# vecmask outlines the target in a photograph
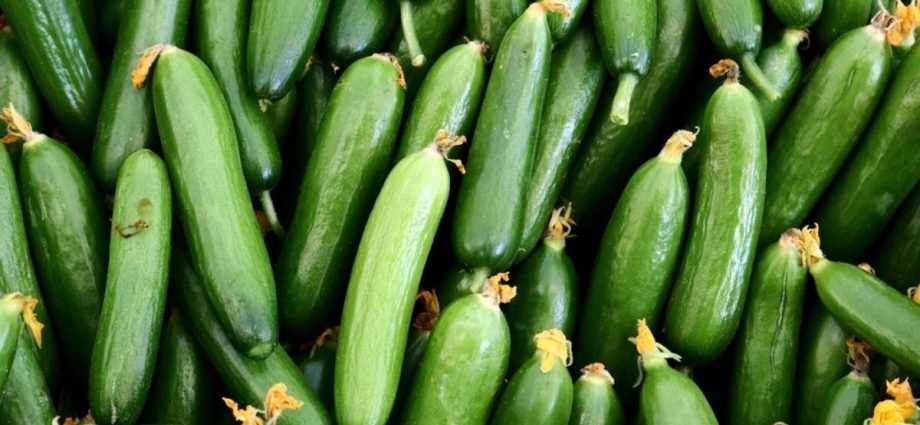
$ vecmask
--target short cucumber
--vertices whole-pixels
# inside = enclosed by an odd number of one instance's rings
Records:
[[[850,350],[850,357],[848,361],[853,369],[850,373],[837,381],[827,389],[824,404],[820,407],[816,423],[820,425],[857,425],[864,424],[867,418],[871,417],[875,398],[875,389],[867,374],[871,353],[864,350],[872,350],[861,343],[857,343],[852,338],[847,343]]]
[[[484,290],[490,274],[490,270],[485,268],[479,268],[468,270],[458,265],[450,268],[444,275],[438,283],[436,291],[438,296],[441,307],[445,307],[454,301],[472,293],[479,293]]]
[[[334,326],[325,330],[313,343],[312,347],[302,355],[293,358],[311,389],[316,393],[326,408],[331,411],[334,407],[334,393],[333,389],[335,361],[339,328]]]
[[[463,0],[415,0],[409,2],[409,14],[414,23],[414,31],[419,50],[424,54],[425,62],[420,66],[414,66],[407,38],[403,26],[398,26],[388,44],[388,50],[396,56],[406,72],[406,77],[410,92],[415,90],[430,67],[451,44],[456,39],[457,33],[464,21],[465,7],[467,2]],[[400,7],[405,0],[401,0]]]
[[[440,316],[440,302],[433,291],[421,290],[415,298],[423,303],[423,310],[418,313],[413,320],[408,336],[397,395],[397,406],[404,406],[406,402],[409,391],[417,373],[422,358],[430,341],[433,328]]]
[[[280,149],[284,147],[292,122],[297,111],[298,91],[296,88],[287,93],[286,95],[277,101],[269,103],[264,112],[267,120],[273,131],[274,137],[278,144]]]
[[[751,273],[764,203],[767,161],[765,133],[759,106],[754,95],[737,81],[737,64],[730,61],[722,61],[710,70],[718,72],[723,65],[729,74],[725,83],[712,95],[704,116],[700,138],[707,139],[699,171],[694,210],[681,262],[664,320],[665,337],[672,347],[681,352],[686,362],[695,366],[711,363],[728,347],[741,320]]]
[[[329,0],[253,0],[251,4],[251,20],[248,24],[248,39],[245,35],[240,38],[248,41],[245,45],[245,62],[252,93],[259,99],[279,100],[292,90],[296,82],[301,76],[318,40],[330,2]],[[238,59],[242,62],[243,58],[240,51]],[[333,0],[334,4],[341,0]]]
[[[920,184],[908,196],[892,220],[884,235],[876,245],[877,247],[874,251],[872,263],[881,279],[899,290],[904,290],[920,282],[920,263],[914,260],[920,257]]]
[[[536,424],[557,425],[567,425],[571,414],[573,398],[573,384],[566,367],[571,364],[571,342],[566,339],[564,334],[557,329],[549,329],[534,335],[536,351],[511,377],[499,400],[491,421],[492,425]]]
[[[820,17],[813,26],[812,30],[813,38],[820,47],[826,48],[832,44],[842,35],[852,30],[865,25],[871,17],[871,11],[875,2],[871,0],[823,0],[824,3]]]
[[[359,59],[379,51],[384,47],[395,25],[398,11],[398,6],[395,1],[385,0],[332,0],[323,26],[323,35],[320,42],[324,52],[324,56],[337,65],[344,68]]]
[[[773,15],[783,24],[787,27],[802,29],[808,28],[818,20],[822,13],[823,5],[825,0],[767,0],[766,3]],[[828,0],[829,2],[834,0]]]
[[[32,351],[33,340],[40,345],[43,324],[37,322],[34,313],[34,309],[38,302],[35,298],[27,297],[19,293],[9,293],[0,298],[0,389],[5,387],[13,365],[16,352],[20,349]],[[21,331],[24,323],[30,327],[33,333],[33,338],[20,338]]]
[[[21,332],[19,345],[21,349],[17,349],[6,385],[0,396],[0,424],[6,425],[37,424],[50,424],[55,415],[55,407],[50,393],[45,381],[42,377],[42,368],[37,356],[37,350],[30,349],[30,336],[25,332]]]
[[[143,149],[129,155],[120,169],[115,194],[109,250],[108,270],[98,334],[94,346],[90,370],[89,401],[94,418],[104,424],[133,424],[140,415],[152,381],[166,303],[172,218],[172,204],[169,181],[165,164],[154,152]]]
[[[369,425],[385,423],[389,417],[396,395],[413,305],[423,269],[433,242],[434,236],[446,206],[450,183],[449,173],[440,153],[451,145],[442,140],[402,160],[389,174],[371,211],[360,242],[349,282],[342,315],[341,334],[336,358],[335,381],[335,403],[338,422],[343,425]]]
[[[583,16],[590,5],[590,0],[566,0],[571,13],[568,17],[561,14],[553,14],[548,16],[548,20],[554,41],[559,44],[564,44],[579,28],[586,27],[580,25]]]
[[[384,180],[395,145],[404,103],[404,88],[400,87],[401,73],[391,56],[375,55],[360,60],[349,67],[331,95],[303,179],[292,224],[275,266],[279,297],[279,313],[284,331],[292,335],[310,334],[333,321],[343,295],[348,272],[373,201]]]
[[[37,129],[42,129],[42,105],[39,90],[24,58],[21,50],[20,43],[12,29],[7,24],[0,24],[0,66],[4,71],[0,76],[0,104],[4,107],[12,105]]]
[[[799,340],[799,351],[796,363],[796,385],[794,395],[793,423],[805,425],[814,425],[818,423],[818,417],[824,404],[828,388],[847,373],[849,369],[847,362],[846,334],[835,320],[816,299],[810,306],[804,318],[802,331]]]
[[[472,1],[466,0],[466,34],[470,39],[483,41],[489,48],[490,59],[496,55],[506,33],[514,23],[528,7],[528,0],[478,0]]]
[[[593,363],[581,369],[582,375],[574,384],[574,391],[572,411],[569,422],[570,425],[626,425],[625,414],[617,396],[613,389],[614,380],[601,363]]]
[[[609,73],[617,78],[618,83],[611,109],[610,118],[615,124],[624,125],[629,124],[630,103],[639,80],[645,76],[649,69],[655,45],[657,30],[657,0],[596,0],[593,6],[595,27],[602,53],[602,57]]]

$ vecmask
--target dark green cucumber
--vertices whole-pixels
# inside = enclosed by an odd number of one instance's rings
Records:
[[[440,304],[443,308],[454,301],[472,293],[480,293],[485,287],[491,272],[485,268],[479,268],[468,270],[458,265],[450,268],[442,277],[437,286],[437,292]]]
[[[816,41],[818,46],[826,48],[832,44],[842,35],[852,30],[865,25],[868,21],[875,1],[869,0],[823,0],[824,3],[820,17],[813,26],[812,32],[814,41]]]
[[[489,57],[493,58],[497,53],[505,35],[512,25],[528,7],[528,0],[480,0],[472,1],[466,0],[466,34],[470,39],[484,42],[489,49]]]
[[[300,78],[315,47],[325,20],[330,1],[323,0],[300,1],[296,0],[253,0],[251,8],[251,21],[248,25],[248,41],[245,47],[249,86],[256,97],[262,99],[279,100],[292,90],[296,81]],[[246,36],[242,36],[239,40],[247,40]]]
[[[415,299],[422,301],[424,308],[415,316],[408,336],[397,395],[397,405],[404,406],[406,402],[409,391],[417,373],[422,358],[430,341],[432,331],[440,315],[440,302],[433,291],[421,290]]]
[[[77,5],[80,12],[80,16],[87,31],[92,46],[93,45],[97,45],[99,40],[98,16],[97,11],[99,8],[101,0],[73,0]]]
[[[549,78],[537,140],[537,149],[530,180],[530,186],[525,197],[525,206],[522,239],[515,259],[516,263],[522,261],[537,244],[545,228],[546,222],[562,189],[562,185],[583,138],[589,121],[595,110],[605,77],[599,50],[592,31],[586,27],[575,31],[567,42],[559,46],[553,53]]]
[[[333,420],[314,392],[307,384],[297,366],[283,349],[276,350],[260,361],[240,354],[223,329],[205,291],[205,281],[198,273],[183,242],[178,242],[174,240],[171,268],[171,280],[174,293],[173,299],[177,301],[188,327],[225,384],[240,403],[261,407],[268,389],[278,383],[286,384],[289,395],[305,404],[300,409],[284,411],[277,425],[330,424]]]
[[[571,166],[560,198],[569,201],[576,206],[574,217],[582,229],[599,230],[610,216],[616,201],[614,194],[620,193],[634,171],[646,158],[646,151],[660,130],[661,121],[673,103],[692,66],[697,51],[699,35],[695,0],[672,0],[658,3],[658,35],[652,62],[648,74],[637,85],[631,107],[630,126],[617,125],[608,119],[616,85],[609,84],[599,102],[599,106],[592,119],[582,147]]]
[[[764,245],[787,228],[799,226],[831,182],[862,133],[881,99],[891,73],[891,51],[886,42],[884,31],[873,24],[849,32],[838,40],[820,60],[819,64],[806,83],[795,105],[779,128],[771,145],[768,162],[767,191],[760,245]]]
[[[802,29],[808,28],[818,20],[822,13],[823,5],[825,0],[767,0],[766,3],[773,15],[784,25],[791,28]],[[834,0],[827,0],[831,2]]]
[[[324,51],[324,56],[337,65],[344,68],[356,60],[381,50],[385,45],[395,25],[398,11],[398,6],[396,2],[388,0],[332,0],[323,28],[323,36],[320,43]]]
[[[156,119],[180,221],[189,244],[196,269],[201,274],[208,297],[220,324],[237,349],[249,357],[264,358],[274,350],[278,336],[276,298],[268,255],[247,193],[231,115],[217,82],[203,62],[191,54],[178,48],[168,47],[160,54],[153,77],[153,96]]]
[[[614,380],[601,363],[593,363],[581,369],[582,375],[575,383],[572,410],[569,425],[626,425],[625,414],[618,398],[613,389]]]
[[[464,21],[466,0],[416,0],[411,2],[411,17],[414,21],[414,29],[420,50],[424,53],[426,60],[422,67],[412,66],[412,58],[410,54],[409,44],[401,26],[397,28],[393,37],[388,44],[388,50],[396,56],[406,72],[406,78],[410,91],[414,91],[430,67],[450,45]]]
[[[585,295],[576,348],[576,363],[583,366],[597,361],[607,365],[620,382],[627,383],[616,389],[629,405],[639,393],[631,385],[638,377],[639,371],[635,366],[635,353],[627,338],[635,333],[635,321],[645,318],[654,328],[659,328],[684,234],[689,210],[689,189],[680,165],[681,154],[695,141],[692,133],[681,131],[672,136],[658,156],[640,167],[627,186],[606,228]]]
[[[213,372],[197,343],[187,328],[187,322],[175,308],[170,315],[162,334],[154,377],[140,423],[178,423],[192,425],[203,425],[209,423],[208,408],[215,400]]]
[[[449,135],[471,135],[474,122],[478,113],[483,91],[485,87],[486,68],[483,43],[473,41],[450,49],[436,61],[419,88],[408,114],[407,121],[403,129],[394,161],[398,161],[431,144],[440,130],[446,130]]]
[[[580,23],[584,14],[590,5],[590,0],[567,0],[567,4],[570,11],[569,17],[561,14],[553,14],[547,17],[554,41],[558,43],[568,40],[571,35],[580,27]]]
[[[611,109],[610,118],[615,124],[624,125],[629,124],[630,103],[639,80],[645,76],[649,69],[655,45],[657,29],[657,0],[599,0],[594,3],[594,23],[604,62],[609,73],[618,79],[617,89]]]
[[[729,60],[727,81],[712,95],[703,118],[701,138],[706,140],[699,172],[694,211],[682,260],[669,303],[664,324],[666,338],[672,347],[680,352],[688,364],[696,366],[711,363],[727,348],[741,320],[762,217],[767,164],[766,142],[760,108],[753,94],[737,81],[737,65]],[[726,64],[723,60],[715,68]]]
[[[301,186],[295,214],[275,268],[279,297],[279,311],[283,329],[291,335],[311,334],[332,321],[343,296],[349,268],[352,264],[358,241],[374,199],[384,180],[395,145],[404,102],[404,89],[399,85],[400,69],[390,56],[375,55],[360,60],[348,68],[333,92],[329,100]]]
[[[100,8],[98,19],[101,35],[109,41],[113,41],[117,38],[125,11],[127,9],[126,4],[130,2],[126,0],[105,0]]]
[[[495,60],[474,134],[475,138],[470,149],[466,166],[467,171],[461,183],[452,230],[454,253],[459,261],[470,268],[488,267],[494,270],[505,270],[513,261],[521,240],[527,190],[536,150],[543,101],[547,86],[552,45],[546,14],[550,13],[542,3],[534,3],[509,29]]]
[[[557,329],[549,329],[534,336],[537,348],[533,355],[512,375],[498,402],[491,421],[492,425],[533,424],[537,423],[549,425],[565,425],[569,423],[573,400],[573,384],[566,368],[571,362],[571,342],[566,340],[565,335]]]
[[[297,110],[298,94],[298,90],[293,89],[280,99],[267,105],[264,112],[269,123],[273,131],[274,137],[278,144],[280,149],[284,146],[292,123]]]
[[[0,75],[0,104],[4,107],[12,105],[37,129],[42,129],[42,106],[38,88],[26,63],[22,53],[19,41],[10,27],[0,23],[0,67],[4,70]]]
[[[32,349],[31,338],[26,332],[20,332],[20,338],[19,347],[16,351],[11,370],[4,388],[0,397],[0,424],[7,425],[36,424],[50,424],[55,415],[55,408],[47,385],[42,375],[42,368],[38,359],[37,350]]]
[[[889,225],[885,235],[876,245],[872,263],[881,279],[899,290],[904,290],[920,282],[920,262],[915,260],[920,257],[920,185],[918,185],[906,199]]]
[[[826,402],[819,416],[817,424],[822,425],[860,425],[865,423],[867,419],[871,417],[875,400],[875,392],[873,384],[865,374],[854,371],[839,380],[827,390]]]
[[[314,342],[311,348],[301,355],[294,357],[294,360],[311,389],[316,393],[323,404],[328,410],[332,411],[334,407],[334,379],[335,361],[339,328],[333,327],[325,330]]]
[[[778,242],[761,251],[753,276],[744,315],[735,344],[734,364],[731,371],[730,412],[729,423],[738,424],[791,422],[793,394],[796,371],[796,355],[803,312],[808,272],[802,261],[802,254],[800,250],[801,232],[795,228],[783,234]]]
[[[389,417],[396,395],[413,305],[424,266],[440,221],[445,209],[449,192],[450,177],[440,152],[449,146],[438,143],[401,160],[389,174],[372,209],[363,233],[354,262],[342,314],[341,333],[336,360],[335,379],[335,403],[338,422],[343,425],[369,425],[385,423]],[[353,111],[342,111],[353,116]]]
[[[818,423],[818,417],[824,404],[828,388],[847,373],[849,369],[847,362],[846,334],[835,320],[816,299],[810,306],[804,319],[799,341],[799,351],[796,363],[796,384],[794,395],[793,423],[805,425],[813,425]]]
[[[79,151],[88,153],[95,129],[104,81],[102,67],[94,49],[76,1],[70,0],[0,0],[0,8],[15,33],[20,46],[25,46],[21,50],[40,91],[69,141]]]
[[[920,180],[920,154],[915,147],[920,141],[920,123],[916,118],[920,112],[920,88],[915,84],[920,75],[920,50],[914,50],[902,63],[884,97],[872,124],[841,173],[835,177],[832,185],[817,208],[815,214],[816,220],[821,226],[821,235],[825,249],[831,257],[843,261],[858,261],[882,231],[901,203]],[[894,172],[881,172],[881,170],[898,170]]]
[[[466,295],[454,303],[438,318],[411,385],[401,423],[408,424],[484,424],[488,420],[493,405],[499,394],[508,366],[510,346],[509,327],[499,307],[502,300],[501,289],[493,286],[481,294]]]
[[[133,424],[140,415],[152,381],[167,294],[171,229],[172,225],[172,204],[169,181],[165,164],[156,154],[148,150],[141,150],[129,155],[120,169],[115,194],[109,250],[108,272],[98,334],[94,346],[90,372],[89,399],[94,418],[104,424]]]
[[[145,49],[159,43],[183,46],[191,7],[191,0],[156,0],[152,1],[135,1],[125,5],[113,58],[102,99],[102,105],[99,115],[98,126],[92,148],[92,169],[95,177],[108,192],[114,192],[119,169],[128,156],[141,149],[155,149],[158,143],[153,107],[149,88],[137,89],[132,86],[132,72]]]

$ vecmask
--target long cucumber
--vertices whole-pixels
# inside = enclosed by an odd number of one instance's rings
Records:
[[[920,257],[920,184],[908,196],[888,227],[885,236],[881,238],[873,255],[872,263],[875,267],[879,277],[899,290],[904,290],[920,282],[920,263],[914,260]]]
[[[628,125],[631,100],[639,80],[647,74],[652,59],[657,31],[657,0],[596,0],[593,7],[595,27],[602,52],[602,56],[609,72],[618,78],[617,90],[612,104],[610,118],[615,124]]]
[[[818,45],[825,48],[831,45],[842,35],[867,23],[875,2],[871,0],[823,0],[824,3],[820,17],[814,25],[812,31],[814,38]]]
[[[846,340],[847,335],[837,322],[816,299],[804,317],[799,343],[799,350],[796,366],[796,384],[794,395],[793,423],[808,425],[816,424],[827,394],[827,389],[848,373]]]
[[[569,423],[573,425],[626,425],[625,414],[618,398],[613,389],[614,379],[601,363],[592,363],[581,369],[582,375],[576,382],[574,386],[574,394],[572,410]]]

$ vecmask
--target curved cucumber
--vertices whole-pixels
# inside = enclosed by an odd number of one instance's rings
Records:
[[[816,423],[820,425],[858,425],[863,424],[871,417],[875,400],[875,391],[871,381],[862,373],[852,372],[839,380],[827,390],[826,403]]]
[[[551,31],[553,39],[556,43],[566,42],[578,28],[584,14],[590,5],[590,0],[567,0],[567,4],[570,10],[569,16],[564,16],[561,14],[553,14],[548,16],[548,21]]]
[[[798,357],[796,363],[796,384],[794,395],[793,423],[808,425],[816,424],[827,394],[827,389],[847,373],[849,369],[847,362],[846,334],[835,320],[816,299],[805,315],[799,341]]]
[[[10,27],[0,24],[0,66],[4,71],[0,76],[0,106],[4,107],[12,105],[30,122],[34,129],[42,129],[42,105],[38,88],[26,63],[20,46],[20,42]]]
[[[490,270],[483,268],[479,268],[468,270],[458,265],[450,268],[441,279],[438,283],[436,291],[441,305],[443,307],[448,305],[454,301],[472,293],[479,293],[484,290],[490,274]]]
[[[396,23],[398,5],[396,1],[384,0],[332,0],[324,24],[321,42],[326,57],[337,65],[344,68],[356,60],[379,51],[385,44]]]
[[[463,0],[413,0],[411,4],[411,16],[414,21],[414,27],[420,50],[425,54],[426,62],[420,67],[412,66],[412,59],[409,49],[409,45],[404,34],[402,27],[398,27],[388,45],[388,51],[393,52],[404,69],[410,92],[414,92],[432,64],[436,62],[441,54],[445,52],[456,38],[459,29],[464,21],[465,9],[467,1]]]
[[[316,339],[309,351],[293,359],[297,365],[311,389],[315,392],[326,407],[331,411],[334,407],[334,379],[335,361],[339,328],[333,327],[326,330]]]
[[[881,279],[899,290],[904,290],[920,282],[920,262],[914,260],[920,257],[920,185],[918,185],[908,197],[895,216],[885,235],[878,243],[874,254],[872,263]]]
[[[818,20],[822,13],[824,0],[767,0],[766,3],[775,17],[787,27],[801,29],[808,28]],[[834,0],[828,0],[829,2]]]
[[[528,4],[528,0],[478,0],[472,1],[466,0],[466,26],[467,36],[473,40],[480,40],[488,46],[491,58],[496,55],[503,41],[505,34],[526,9]]]
[[[20,333],[19,349],[16,350],[11,369],[4,388],[0,397],[0,424],[7,425],[20,425],[24,423],[35,424],[51,424],[55,414],[55,407],[47,385],[42,376],[42,368],[38,359],[37,350],[33,350],[31,338],[25,331]]]
[[[614,382],[613,378],[601,363],[593,363],[582,369],[582,375],[574,385],[574,393],[572,411],[569,422],[570,425],[626,425],[625,414],[618,398],[612,387]]]
[[[872,10],[876,2],[871,0],[823,0],[824,3],[820,17],[812,28],[813,39],[817,42],[818,46],[825,47],[830,46],[842,35],[852,30],[865,25],[871,17]]]
[[[284,332],[294,335],[311,334],[332,320],[343,294],[349,268],[352,264],[358,241],[374,199],[384,180],[395,144],[404,102],[404,89],[399,86],[400,69],[386,56],[377,55],[360,60],[348,68],[333,92],[324,113],[314,149],[305,172],[293,220],[275,267],[279,298],[279,312]]]
[[[265,116],[273,131],[274,137],[278,144],[280,149],[284,146],[292,123],[298,108],[298,90],[294,89],[277,101],[268,104],[264,112]]]

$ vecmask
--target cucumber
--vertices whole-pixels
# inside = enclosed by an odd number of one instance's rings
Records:
[[[421,289],[415,299],[422,301],[424,308],[414,317],[408,337],[397,394],[397,405],[404,406],[406,402],[406,398],[417,373],[418,367],[430,341],[432,331],[440,315],[440,303],[434,292]]]
[[[645,76],[649,69],[656,39],[657,27],[657,0],[599,0],[594,3],[594,22],[605,65],[609,73],[617,78],[618,82],[609,117],[615,124],[624,125],[629,124],[630,103],[639,80]]]
[[[389,174],[371,211],[361,239],[349,282],[342,317],[340,341],[336,358],[335,379],[335,400],[338,423],[343,425],[362,424],[382,424],[387,421],[395,399],[413,304],[421,277],[438,225],[446,207],[451,179],[440,153],[451,147],[450,141],[440,140],[427,148],[402,160]],[[354,117],[352,110],[347,110],[348,115]]]
[[[562,185],[583,138],[589,121],[594,112],[605,78],[605,74],[598,47],[591,30],[586,27],[574,32],[566,43],[557,47],[552,56],[550,73],[537,140],[537,149],[530,181],[530,186],[525,196],[525,205],[522,238],[514,263],[522,261],[537,244],[541,237],[547,221],[562,189]]]
[[[385,46],[389,36],[395,26],[397,15],[397,5],[391,0],[332,0],[329,10],[324,23],[323,34],[320,43],[327,58],[337,65],[344,68],[358,59],[379,51]]]
[[[891,73],[891,52],[882,29],[875,24],[852,30],[839,39],[820,60],[819,64],[806,83],[795,105],[779,128],[771,145],[767,183],[767,191],[760,246],[769,243],[768,239],[788,228],[800,225],[824,191],[830,184],[864,129],[881,99]]]
[[[253,0],[251,4],[251,21],[248,25],[248,40],[245,47],[246,56],[245,61],[251,92],[259,99],[279,100],[292,90],[296,82],[300,78],[317,43],[329,6],[330,0],[299,1],[295,0]],[[247,36],[243,35],[237,40],[247,40]],[[243,48],[242,44],[234,47]],[[239,57],[241,64],[243,58]]]
[[[709,364],[725,350],[733,338],[741,319],[751,273],[764,203],[767,161],[765,133],[758,103],[752,93],[737,82],[738,68],[733,61],[721,61],[709,70],[714,74],[728,72],[726,82],[714,93],[707,106],[703,121],[701,138],[706,140],[699,173],[694,210],[687,241],[664,321],[665,336],[670,345],[681,353],[687,363],[694,366]]]
[[[302,335],[317,331],[324,325],[333,321],[344,292],[348,269],[352,263],[359,238],[374,199],[384,180],[395,145],[404,102],[404,88],[400,87],[400,69],[391,56],[376,55],[360,60],[347,69],[329,100],[301,186],[296,211],[285,242],[275,266],[279,297],[279,311],[283,330],[292,335]]]
[[[104,424],[132,424],[140,417],[153,377],[167,293],[172,213],[170,186],[165,164],[154,152],[144,149],[129,155],[120,169],[115,196],[109,250],[108,270],[98,334],[94,344],[90,373],[89,399],[94,418]]]
[[[898,388],[890,385],[880,385],[889,381],[897,381],[902,378],[906,381],[916,382],[920,381],[920,375],[908,373],[906,370],[896,363],[888,359],[878,359],[872,363],[872,368],[870,372],[870,376],[872,380],[877,386],[880,393],[887,389],[890,395],[893,388]],[[911,288],[907,292],[913,302],[920,303],[920,286]],[[910,389],[909,383],[905,382],[908,393]]]
[[[0,105],[7,106],[12,104],[36,129],[42,129],[42,106],[38,88],[26,63],[18,41],[16,35],[9,26],[4,23],[0,25],[0,66],[4,71],[0,76]],[[14,158],[18,159],[18,150]]]
[[[25,296],[19,293],[10,293],[0,298],[0,387],[4,389],[14,362],[15,354],[20,348],[20,341],[23,342],[21,349],[31,351],[33,342],[28,338],[20,338],[20,331],[24,323],[30,327],[33,335],[33,339],[39,348],[41,344],[41,333],[43,325],[36,320],[34,309],[38,302],[37,299]]]
[[[903,291],[920,282],[920,263],[914,260],[920,257],[920,185],[918,185],[904,201],[888,227],[885,234],[875,246],[872,263],[876,268],[879,277],[897,289]]]
[[[12,366],[5,386],[0,397],[0,424],[6,425],[37,424],[51,424],[55,414],[55,410],[51,395],[42,374],[42,367],[38,359],[37,350],[33,349],[31,338],[27,333],[21,331],[20,336],[19,347],[16,351]]]
[[[471,135],[485,85],[486,69],[484,54],[485,47],[482,43],[473,41],[450,49],[436,61],[423,81],[411,106],[406,123],[402,132],[394,160],[396,162],[422,149],[433,141],[440,130],[445,130],[451,135]]]
[[[421,66],[409,66],[413,63],[408,40],[402,27],[398,27],[388,45],[388,51],[393,52],[405,70],[407,83],[411,91],[415,90],[433,63],[437,61],[440,55],[445,52],[456,37],[459,28],[464,21],[465,7],[467,2],[463,0],[416,0],[411,2],[411,18],[414,22],[414,30],[420,51],[424,53],[426,60]]]
[[[766,3],[772,13],[784,26],[797,29],[804,29],[809,27],[817,21],[822,14],[823,5],[825,0],[767,0]],[[830,2],[835,0],[826,0]]]
[[[223,329],[205,291],[205,281],[197,271],[197,267],[190,263],[193,259],[179,236],[174,241],[170,274],[174,296],[191,332],[233,396],[243,403],[261,407],[263,398],[270,387],[279,383],[285,384],[291,396],[304,404],[300,409],[284,411],[276,425],[317,424],[332,424],[332,419],[316,395],[307,384],[296,365],[282,348],[275,350],[262,360],[253,359],[239,352]]]
[[[331,411],[334,407],[334,394],[333,390],[336,349],[338,344],[339,328],[336,326],[325,330],[313,343],[312,347],[302,355],[295,357],[294,360],[311,389],[316,393],[326,408]]]
[[[872,415],[872,409],[875,399],[875,389],[867,374],[872,348],[851,338],[847,343],[850,353],[848,361],[853,369],[850,373],[834,383],[830,388],[826,389],[826,398],[816,423],[822,425],[861,425]]]
[[[483,41],[490,50],[489,59],[493,59],[503,41],[505,34],[516,20],[524,13],[528,6],[528,0],[466,0],[466,34],[469,39]]]
[[[590,0],[567,0],[567,4],[570,10],[570,15],[566,16],[559,14],[552,14],[547,17],[553,39],[557,44],[564,44],[578,29],[583,16],[590,4]]]
[[[290,91],[283,97],[277,101],[268,104],[264,112],[267,120],[273,131],[274,137],[278,144],[280,149],[284,147],[292,122],[297,111],[298,91],[295,89]]]
[[[531,357],[535,349],[533,336],[545,329],[558,329],[571,336],[575,323],[575,315],[577,303],[578,278],[574,263],[565,251],[565,239],[569,236],[573,223],[570,218],[572,207],[568,206],[555,210],[548,226],[548,235],[532,255],[527,258],[515,272],[515,280],[518,290],[515,302],[505,309],[511,334],[511,353],[509,370],[515,371]]]
[[[448,270],[438,283],[437,288],[437,292],[441,307],[448,305],[454,301],[472,293],[481,293],[485,288],[490,272],[487,268],[479,268],[468,270],[460,266],[454,266]]]
[[[564,334],[557,329],[549,329],[534,335],[536,351],[512,376],[503,392],[491,421],[493,425],[531,424],[536,423],[551,425],[564,425],[569,423],[573,400],[573,384],[566,368],[572,363],[571,342],[566,339]]]
[[[506,303],[514,297],[513,289],[499,284],[502,274],[490,279],[490,284],[484,293],[467,295],[454,302],[438,319],[413,379],[401,424],[484,424],[488,419],[493,405],[499,394],[508,366],[510,347],[509,327],[499,307],[501,303]]]
[[[746,308],[735,344],[734,364],[731,370],[729,423],[736,424],[790,422],[791,418],[796,366],[796,356],[803,311],[808,272],[802,261],[801,244],[801,230],[791,229],[783,234],[778,242],[761,251],[752,280]]]
[[[572,411],[569,422],[570,425],[626,425],[625,414],[618,398],[613,390],[614,380],[601,363],[592,363],[581,369],[582,375],[574,384],[574,391]]]
[[[505,270],[511,265],[520,245],[527,188],[535,154],[543,102],[548,82],[551,47],[551,38],[546,16],[550,9],[566,6],[547,0],[542,3],[535,3],[509,28],[496,57],[474,133],[475,137],[468,155],[467,170],[460,187],[452,231],[454,253],[459,261],[470,268],[487,267],[493,270]]]
[[[157,60],[152,86],[155,115],[180,221],[189,244],[196,270],[201,274],[208,297],[221,326],[236,348],[246,355],[255,358],[265,358],[275,349],[278,331],[275,291],[267,252],[247,194],[230,112],[216,81],[204,63],[192,54],[174,47],[165,47]]]
[[[832,44],[842,35],[867,23],[868,19],[872,17],[871,11],[876,2],[872,0],[823,0],[824,3],[820,17],[813,26],[811,33],[813,34],[812,38],[819,47],[826,48]]]
[[[109,42],[116,40],[119,32],[122,19],[126,9],[127,0],[105,0],[101,6],[99,11],[98,22],[101,34]]]
[[[646,151],[659,132],[662,119],[670,108],[690,71],[697,52],[699,37],[696,6],[694,0],[673,0],[658,3],[658,35],[649,72],[637,85],[631,104],[630,126],[617,125],[608,119],[616,86],[608,83],[578,154],[571,166],[560,197],[576,206],[574,217],[582,229],[591,229],[599,234],[599,227],[604,225],[615,205],[616,197],[609,195],[620,193],[634,171],[646,158]]]
[[[178,423],[192,425],[209,424],[208,411],[215,398],[213,386],[214,377],[212,369],[197,343],[188,330],[186,321],[177,309],[173,309],[163,331],[153,382],[145,406],[141,423]]]
[[[805,425],[818,424],[818,418],[827,396],[827,389],[848,373],[846,341],[847,335],[835,320],[819,302],[813,302],[806,314],[799,340],[799,351],[796,363],[796,384],[794,395],[793,423]]]
[[[151,1],[136,1],[126,4],[121,15],[117,41],[99,112],[98,127],[93,141],[91,163],[94,176],[107,192],[114,192],[120,168],[129,155],[141,149],[155,149],[158,143],[153,107],[149,89],[135,89],[131,82],[131,75],[144,49],[159,43],[183,46],[191,7],[191,0],[155,0]]]
[[[95,129],[104,81],[102,67],[91,42],[87,28],[83,22],[77,2],[72,0],[0,0],[0,7],[19,41],[22,53],[40,91],[72,146],[81,152],[88,153]]]
[[[913,148],[920,139],[920,125],[914,117],[920,114],[920,90],[914,83],[920,76],[920,50],[916,50],[905,59],[893,79],[866,134],[842,171],[833,179],[833,183],[814,213],[817,222],[821,224],[821,235],[828,254],[841,261],[855,261],[860,260],[894,214],[897,208],[920,180],[920,154]],[[877,170],[900,170],[892,173]]]

